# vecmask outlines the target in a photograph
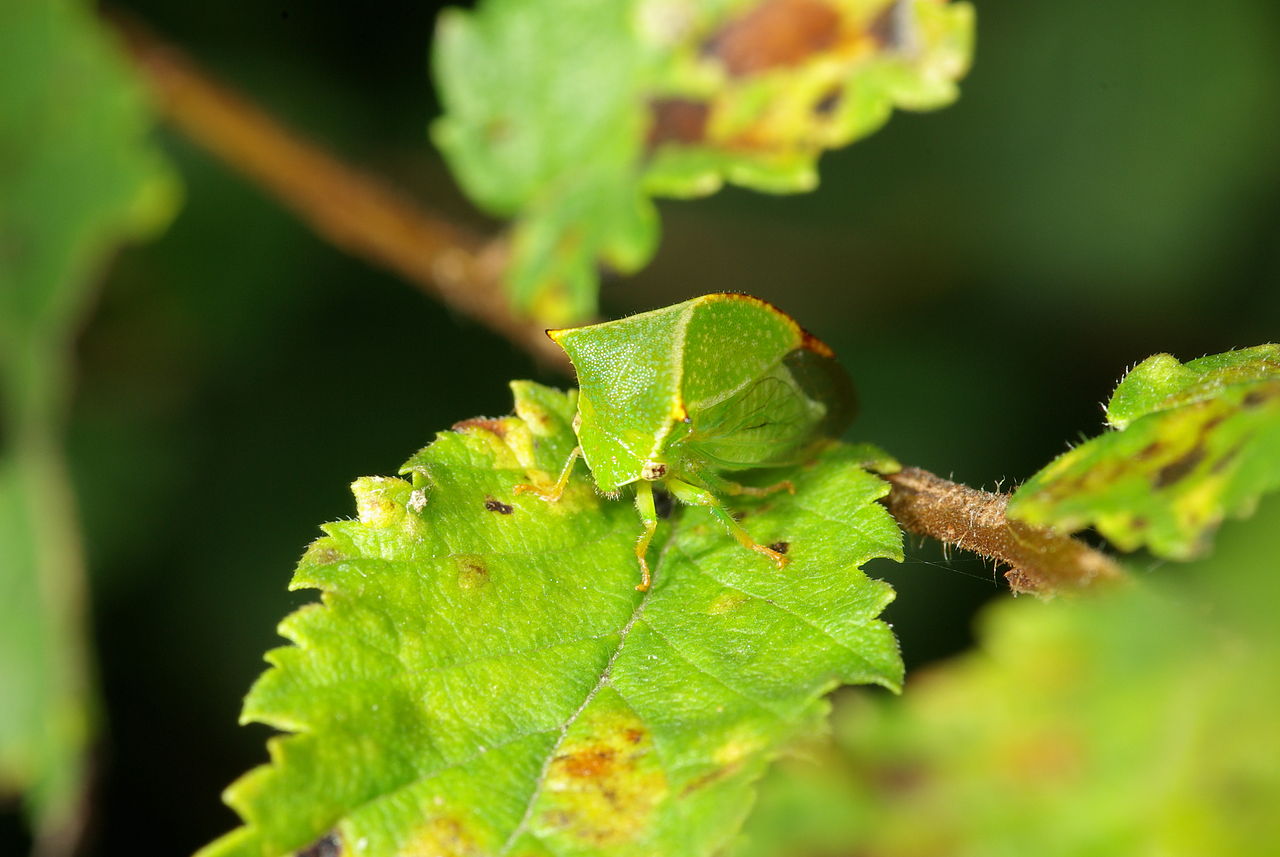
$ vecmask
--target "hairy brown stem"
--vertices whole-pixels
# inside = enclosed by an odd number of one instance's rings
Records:
[[[884,477],[893,487],[883,502],[904,529],[991,558],[1010,567],[1005,576],[1013,590],[1045,593],[1082,587],[1123,578],[1125,574],[1113,560],[1072,537],[1010,519],[1004,514],[1010,495],[977,490],[942,478],[920,468],[908,467]]]
[[[323,237],[345,251],[393,271],[454,310],[490,328],[545,363],[568,372],[566,356],[544,334],[543,325],[514,314],[500,282],[506,254],[504,242],[485,240],[433,214],[429,213],[378,178],[344,164],[314,144],[294,134],[242,96],[217,83],[175,47],[159,39],[135,21],[114,19],[138,68],[166,119],[198,144],[247,176],[293,211]]]

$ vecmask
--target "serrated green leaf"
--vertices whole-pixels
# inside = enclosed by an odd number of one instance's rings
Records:
[[[92,702],[83,649],[83,574],[71,491],[59,440],[71,373],[72,337],[91,292],[92,276],[114,244],[159,226],[173,208],[174,181],[145,139],[151,122],[141,92],[85,4],[71,0],[25,0],[0,4],[0,421],[4,448],[0,452],[0,793],[26,792],[29,811],[40,835],[52,836],[71,822],[82,783],[83,753],[90,734]]]
[[[1134,420],[1146,415],[1214,398],[1232,385],[1280,379],[1280,345],[1269,344],[1203,357],[1183,364],[1170,354],[1154,355],[1138,365],[1123,378],[1107,407],[1107,421],[1113,428],[1123,429]]]
[[[1248,514],[1261,494],[1280,487],[1280,347],[1269,345],[1179,363],[1168,355],[1157,355],[1140,364],[1121,382],[1108,408],[1108,421],[1121,428],[1089,441],[1063,455],[1035,475],[1015,493],[1008,508],[1011,517],[1069,532],[1093,526],[1121,549],[1132,550],[1145,546],[1158,555],[1183,560],[1204,551],[1208,536],[1226,516]]]
[[[514,237],[508,280],[516,306],[552,323],[590,316],[595,307],[595,267],[601,259],[624,271],[636,269],[649,259],[657,240],[657,217],[633,175],[643,146],[644,112],[638,108],[646,60],[632,21],[632,4],[583,0],[490,0],[474,13],[447,9],[440,17],[433,60],[446,115],[433,126],[433,136],[469,197],[486,210],[503,216],[521,215]]]
[[[965,73],[971,51],[973,16],[969,4],[916,0],[634,0],[610,4],[585,0],[487,0],[471,13],[449,10],[440,17],[433,66],[445,110],[432,133],[463,187],[476,203],[494,214],[517,218],[508,281],[516,306],[554,325],[580,321],[594,311],[600,263],[626,273],[645,265],[657,247],[658,221],[650,196],[694,197],[712,193],[727,182],[770,192],[798,192],[816,186],[818,155],[875,131],[895,108],[922,110],[943,106],[956,98],[955,81]]]
[[[1280,771],[1274,763],[1280,756],[1280,686],[1270,679],[1280,667],[1280,638],[1272,611],[1280,590],[1274,559],[1280,551],[1280,498],[1274,498],[1250,521],[1229,526],[1213,558],[1186,569],[1181,579],[1166,575],[1098,597],[1047,602],[1025,599],[997,604],[982,617],[979,650],[919,675],[900,699],[878,702],[851,694],[833,718],[837,740],[790,764],[762,785],[760,809],[750,820],[734,857],[778,857],[789,854],[873,854],[889,857],[926,854],[997,857],[1033,854],[1049,857],[1268,855],[1280,852]]]
[[[876,618],[893,594],[857,569],[873,556],[900,557],[900,532],[877,502],[887,485],[859,468],[850,448],[837,446],[794,475],[796,495],[744,507],[753,534],[790,544],[785,572],[734,543],[704,508],[683,508],[661,526],[653,547],[655,586],[638,593],[634,543],[640,527],[631,503],[599,496],[581,471],[556,504],[513,492],[519,482],[550,479],[577,442],[570,427],[577,395],[517,381],[515,417],[462,422],[407,462],[404,479],[368,478],[354,483],[359,520],[329,524],[300,563],[291,587],[322,589],[324,601],[289,616],[279,630],[295,644],[269,653],[272,665],[247,698],[243,718],[298,733],[270,740],[272,764],[247,774],[225,794],[247,825],[207,847],[203,855],[284,855],[328,836],[348,854],[586,855],[700,855],[722,847],[743,819],[755,781],[777,746],[823,713],[822,695],[839,683],[875,683],[896,689],[903,671],[892,633]]]

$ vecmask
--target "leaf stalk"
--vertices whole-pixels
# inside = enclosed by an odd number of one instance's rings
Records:
[[[1044,594],[1081,589],[1126,578],[1124,571],[1113,559],[1076,538],[1007,518],[1005,512],[1010,495],[979,490],[947,480],[920,468],[904,467],[899,472],[883,476],[891,484],[891,492],[882,501],[903,529],[987,557],[1008,567],[1004,574],[1013,591]]]

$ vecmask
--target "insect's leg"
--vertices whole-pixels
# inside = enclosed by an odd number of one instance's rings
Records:
[[[795,491],[794,484],[789,480],[783,480],[775,484],[763,487],[748,486],[725,478],[709,470],[698,473],[699,478],[713,490],[719,493],[735,496],[743,495],[754,497],[763,497],[782,490],[794,495]]]
[[[518,484],[514,486],[514,493],[518,494],[525,493],[533,493],[545,500],[554,502],[560,499],[566,487],[577,459],[581,454],[581,447],[575,447],[570,454],[556,483],[549,489],[543,489],[531,484]]]
[[[707,507],[741,545],[767,557],[780,569],[786,566],[788,559],[781,553],[769,547],[757,543],[723,505],[719,499],[712,493],[676,479],[668,479],[666,485],[671,494],[683,503]]]
[[[648,481],[642,481],[637,485],[636,504],[644,529],[636,543],[635,550],[642,574],[642,582],[635,588],[640,591],[646,591],[650,588],[651,578],[646,558],[647,550],[657,525],[657,516],[653,494],[652,483]]]

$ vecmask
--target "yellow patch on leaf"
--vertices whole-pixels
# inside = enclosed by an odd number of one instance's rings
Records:
[[[616,847],[636,840],[649,830],[655,811],[668,795],[668,783],[656,754],[650,731],[614,690],[602,689],[573,725],[548,767],[538,810],[537,827],[539,837],[562,837],[599,848]]]

